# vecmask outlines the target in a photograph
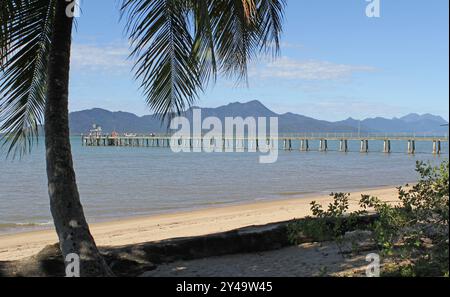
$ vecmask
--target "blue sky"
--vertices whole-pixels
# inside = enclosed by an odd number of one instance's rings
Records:
[[[280,58],[274,61],[262,56],[250,65],[249,84],[236,86],[235,82],[221,78],[200,97],[196,105],[207,107],[214,107],[238,101],[244,102],[257,99],[277,113],[293,112],[326,120],[340,120],[348,117],[361,118],[380,116],[390,117],[401,116],[411,112],[439,114],[448,120],[449,106],[449,80],[448,0],[381,0],[381,18],[368,18],[365,13],[367,2],[363,0],[287,0],[288,4]],[[142,115],[151,113],[140,92],[131,72],[132,62],[127,59],[129,49],[118,11],[120,0],[82,0],[82,14],[79,19],[73,43],[70,111],[99,107],[115,111],[127,111]]]

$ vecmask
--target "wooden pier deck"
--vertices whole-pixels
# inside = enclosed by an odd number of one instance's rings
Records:
[[[429,135],[409,135],[400,133],[392,134],[371,134],[337,133],[305,133],[301,134],[286,134],[275,137],[268,137],[263,139],[244,137],[229,137],[225,136],[209,139],[210,144],[204,144],[204,137],[194,137],[188,136],[179,138],[174,140],[171,135],[139,135],[133,136],[117,135],[113,136],[109,135],[82,135],[82,146],[118,146],[141,147],[169,147],[176,146],[194,149],[199,147],[204,148],[205,146],[217,148],[227,149],[231,147],[237,150],[259,150],[263,146],[267,149],[275,149],[309,151],[313,150],[309,143],[313,141],[319,141],[318,151],[329,151],[328,142],[333,141],[338,141],[339,145],[338,150],[342,152],[349,152],[349,142],[354,142],[356,141],[360,143],[360,152],[370,152],[370,142],[377,141],[383,141],[383,153],[391,153],[391,142],[396,141],[405,142],[405,152],[413,155],[416,151],[416,142],[430,142],[430,152],[434,154],[442,154],[442,143],[448,143],[448,135],[441,136]],[[298,143],[298,147],[294,148],[294,143]]]

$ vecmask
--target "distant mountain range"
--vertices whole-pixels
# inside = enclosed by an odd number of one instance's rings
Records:
[[[202,112],[202,118],[213,116],[220,118],[222,121],[226,117],[279,117],[279,133],[322,132],[356,132],[360,129],[363,132],[375,132],[392,133],[396,132],[409,133],[447,133],[449,127],[441,126],[449,123],[441,117],[429,114],[420,115],[418,114],[410,114],[400,118],[389,119],[380,117],[374,118],[370,118],[360,121],[350,118],[346,120],[334,122],[319,120],[301,115],[292,113],[278,114],[270,110],[258,101],[252,101],[245,103],[238,102],[215,108],[200,108]],[[149,115],[140,117],[134,114],[125,112],[113,112],[102,109],[97,108],[93,109],[69,113],[71,134],[77,134],[86,133],[91,129],[93,124],[100,125],[105,133],[116,131],[120,133],[130,132],[137,133],[166,133],[167,123],[161,123],[160,119],[155,115]],[[199,107],[192,107],[182,115],[192,120],[192,110]]]

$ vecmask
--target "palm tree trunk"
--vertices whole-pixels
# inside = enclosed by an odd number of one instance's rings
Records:
[[[80,270],[81,276],[112,276],[112,272],[99,252],[90,231],[81,205],[74,172],[69,134],[68,109],[68,97],[71,39],[73,19],[66,15],[66,7],[68,3],[64,0],[57,0],[55,22],[53,32],[49,61],[47,99],[45,111],[45,135],[48,187],[51,211],[64,260],[68,254],[76,253],[80,258]]]

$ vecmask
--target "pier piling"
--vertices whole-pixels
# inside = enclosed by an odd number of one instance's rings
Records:
[[[439,140],[434,140],[433,143],[433,154],[439,154],[437,155],[441,154],[441,141]]]
[[[303,151],[309,151],[309,140],[307,139],[302,139],[300,145],[300,150]]]
[[[384,140],[383,152],[386,153],[391,153],[391,141],[387,139]]]
[[[346,139],[341,139],[340,142],[340,149],[339,147],[340,152],[348,152],[348,140]]]
[[[319,150],[322,152],[324,152],[328,151],[328,140],[326,139],[321,139],[320,142],[319,146]]]
[[[365,139],[363,139],[362,141],[361,139],[361,143],[360,152],[363,153],[368,153],[369,151],[369,141]]]
[[[408,154],[415,154],[415,141],[413,140],[409,140],[408,143],[408,148],[407,150]]]

